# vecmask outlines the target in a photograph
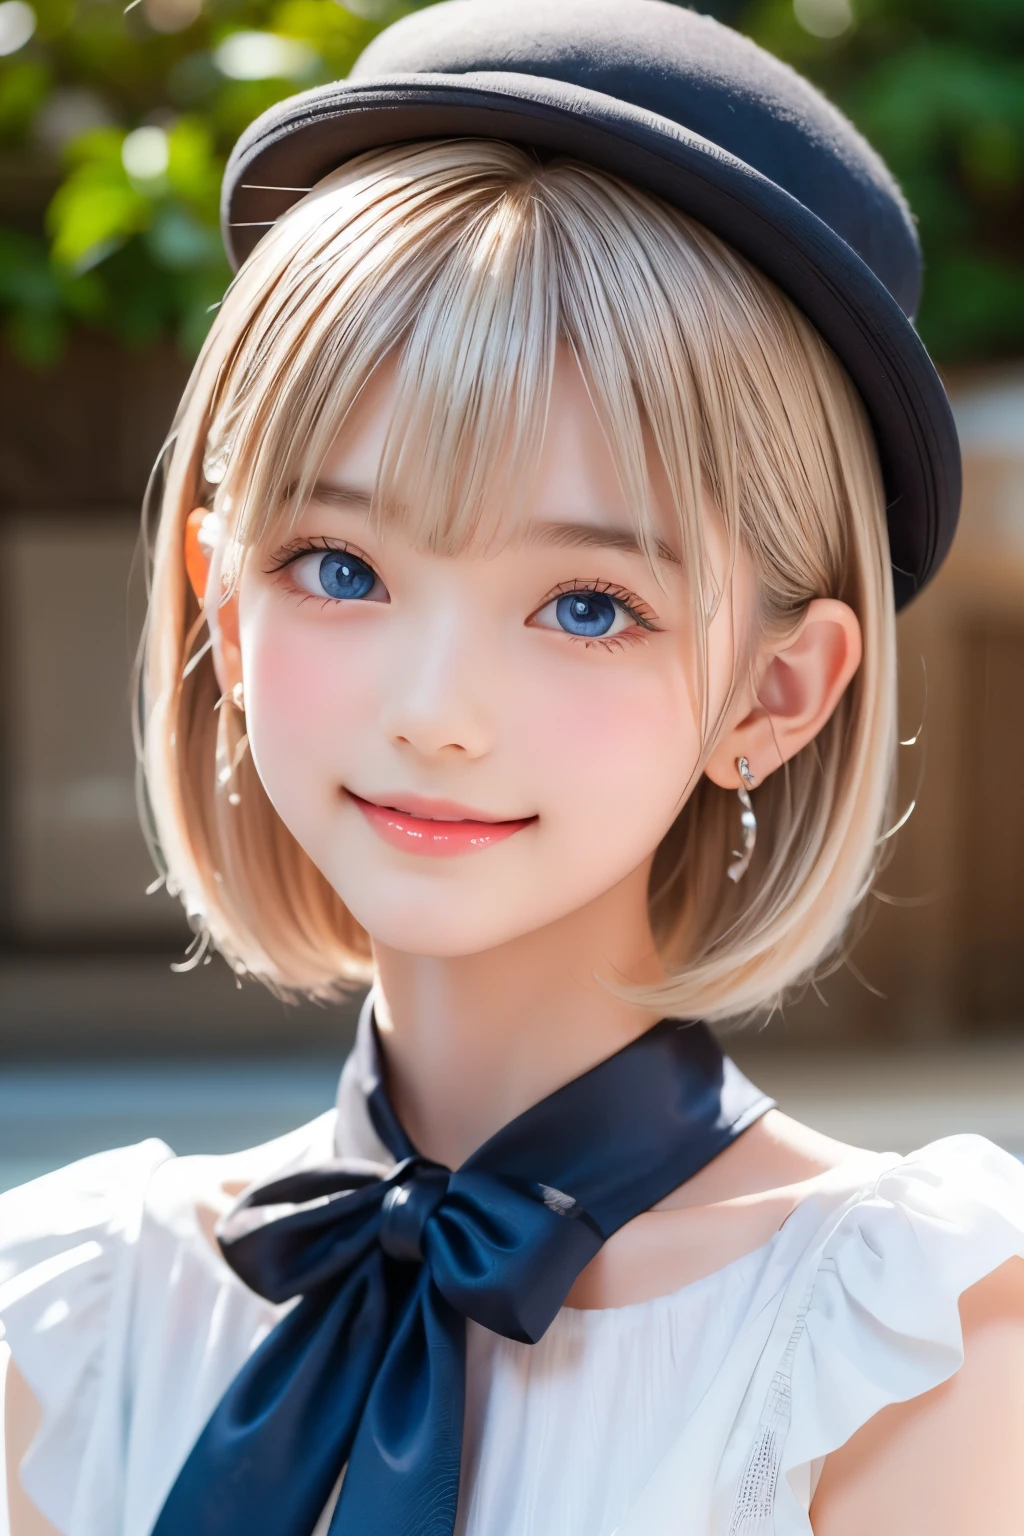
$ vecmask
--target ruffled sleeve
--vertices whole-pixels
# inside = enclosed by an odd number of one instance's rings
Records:
[[[942,1139],[891,1165],[842,1213],[824,1243],[774,1387],[790,1421],[780,1448],[773,1530],[780,1536],[811,1536],[807,1510],[823,1460],[885,1406],[915,1398],[949,1378],[964,1361],[958,1302],[961,1293],[1014,1256],[1024,1255],[1024,1165],[976,1134]]]
[[[101,1528],[117,1531],[126,1406],[126,1345],[131,1316],[133,1258],[147,1185],[157,1167],[173,1155],[163,1142],[151,1140],[138,1145],[92,1156],[0,1196],[0,1331],[16,1365],[42,1406],[42,1423],[22,1464],[21,1479],[27,1493],[57,1529],[71,1536],[81,1527],[80,1509],[111,1511]]]

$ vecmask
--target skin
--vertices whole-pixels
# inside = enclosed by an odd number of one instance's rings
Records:
[[[390,414],[392,375],[381,368],[338,439],[296,533],[317,549],[285,566],[294,549],[258,549],[246,560],[237,597],[222,605],[219,555],[201,508],[188,521],[186,564],[208,616],[221,689],[243,687],[250,750],[275,809],[373,939],[389,1087],[403,1122],[424,1154],[454,1167],[503,1123],[649,1028],[651,1015],[610,995],[597,978],[647,983],[663,975],[648,923],[646,892],[652,858],[699,768],[727,789],[738,786],[737,758],[746,756],[759,782],[815,738],[859,665],[862,644],[857,617],[840,601],[815,600],[785,642],[762,642],[704,765],[693,685],[692,627],[663,484],[653,470],[666,557],[655,574],[639,554],[593,543],[598,527],[629,536],[631,523],[600,427],[575,364],[564,354],[557,367],[549,425],[526,527],[506,525],[493,545],[448,558],[415,550],[396,530],[371,528],[365,512]],[[1024,1366],[1024,1264],[1013,1260],[963,1295],[965,1363],[948,1384],[876,1417],[828,1458],[811,1512],[815,1536],[977,1536],[1019,1532],[1019,1503],[1009,1475],[1024,1416],[1017,1384]],[[682,1188],[616,1233],[574,1285],[568,1305],[611,1308],[671,1292],[767,1242],[824,1172],[865,1155],[772,1110]],[[392,806],[409,794],[456,800],[489,818],[536,818],[498,846],[452,859],[426,859],[391,846],[378,835],[347,791]],[[630,620],[610,645],[575,640],[553,623],[552,598],[568,586],[613,590],[653,627]],[[753,605],[753,581],[742,559],[709,634],[710,717],[726,700]],[[325,542],[364,558],[380,579],[366,600],[341,602],[311,595]],[[34,1405],[24,1381],[10,1373],[11,1466],[29,1443]],[[43,1536],[51,1530],[16,1491],[11,1536]],[[711,558],[724,570],[724,551],[713,508],[704,508]],[[236,1182],[210,1192],[206,1226],[246,1178],[242,1169]],[[544,537],[544,525],[564,525],[557,545]],[[982,1480],[987,1504],[979,1524],[977,1494]]]
[[[654,982],[664,974],[651,937],[645,891],[655,850],[677,815],[700,763],[701,737],[694,694],[692,625],[681,566],[669,557],[655,573],[638,552],[549,542],[543,529],[567,524],[576,544],[605,527],[628,539],[632,525],[602,432],[577,366],[564,354],[556,371],[550,421],[526,526],[516,523],[490,546],[452,558],[415,550],[395,529],[371,527],[366,512],[390,415],[393,375],[379,369],[321,471],[326,492],[306,508],[295,538],[317,542],[316,552],[280,569],[295,545],[256,551],[245,563],[236,602],[207,604],[220,683],[226,693],[242,683],[249,743],[259,775],[279,815],[373,938],[390,1087],[409,1132],[425,1154],[455,1165],[502,1123],[648,1028],[650,1015],[611,996],[596,978]],[[746,755],[760,781],[808,743],[826,721],[861,659],[859,622],[845,603],[819,599],[784,644],[762,647],[704,772],[729,789],[738,786],[737,759]],[[421,859],[385,845],[345,791],[394,805],[407,793],[452,799],[494,818],[536,817],[535,823],[488,851],[450,860]],[[631,623],[607,645],[567,635],[551,618],[552,597],[571,584],[611,587],[653,627]],[[711,627],[708,688],[713,719],[728,694],[753,601],[751,574],[742,563]],[[372,566],[382,583],[362,602],[330,601],[309,592],[325,542],[342,543]],[[219,566],[195,537],[188,558],[201,592],[219,592]],[[671,552],[673,534],[665,489],[655,475],[663,541]],[[707,533],[714,560],[724,570],[725,554],[713,509],[707,508]]]

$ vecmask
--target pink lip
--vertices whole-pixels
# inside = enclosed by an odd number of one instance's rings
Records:
[[[387,842],[403,851],[434,857],[451,857],[482,850],[501,842],[535,821],[536,817],[507,820],[497,820],[452,801],[403,794],[393,797],[402,802],[402,809],[369,801],[348,790],[347,794],[358,807],[375,831]]]

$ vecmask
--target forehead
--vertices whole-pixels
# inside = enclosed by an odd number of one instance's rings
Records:
[[[528,486],[516,476],[515,464],[493,488],[488,518],[489,541],[498,544],[540,541],[568,545],[600,544],[631,551],[639,548],[639,516],[623,489],[605,427],[592,400],[583,372],[565,344],[556,351],[549,406],[539,456]],[[386,360],[372,372],[336,437],[318,477],[313,502],[353,510],[370,511],[378,473],[394,418],[399,375],[394,361]],[[678,561],[678,520],[672,515],[664,470],[655,453],[648,453],[655,541],[661,558]]]

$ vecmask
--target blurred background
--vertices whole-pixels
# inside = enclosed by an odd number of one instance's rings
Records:
[[[295,90],[340,76],[379,28],[414,6],[372,0],[32,0],[0,0],[0,1189],[88,1151],[157,1133],[180,1152],[238,1147],[283,1131],[328,1107],[352,1027],[352,1009],[290,1008],[234,978],[220,961],[188,969],[183,916],[153,881],[136,814],[128,677],[141,614],[136,542],[142,488],[228,275],[215,225],[220,172],[234,138],[265,107]],[[1024,1154],[1024,789],[1024,0],[722,0],[710,9],[810,75],[850,115],[895,170],[917,215],[928,268],[920,328],[947,381],[961,429],[967,471],[962,533],[943,573],[901,619],[902,825],[852,961],[763,1028],[731,1042],[735,1056],[793,1114],[845,1139],[903,1151],[948,1131],[977,1130]]]

